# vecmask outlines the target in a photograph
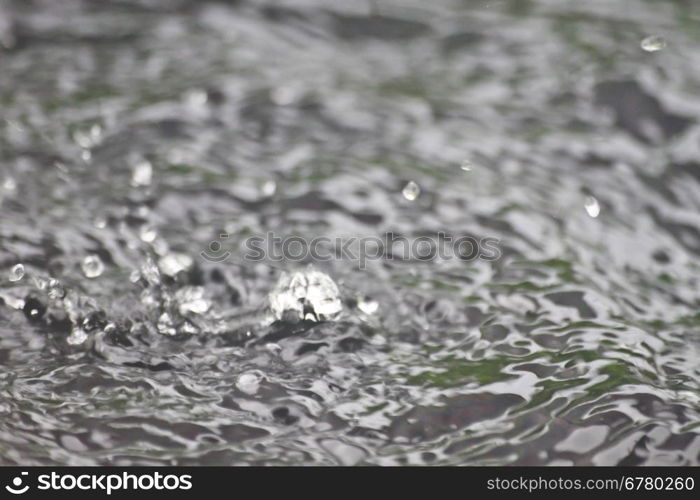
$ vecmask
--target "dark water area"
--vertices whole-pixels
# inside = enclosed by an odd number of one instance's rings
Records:
[[[369,1],[1,0],[0,5],[0,464],[133,465],[404,465],[699,465],[700,454],[700,3],[694,1],[437,0]],[[344,257],[323,262],[251,261],[239,257],[251,235],[315,237],[434,237],[439,233],[499,241],[497,259],[373,259],[363,266]]]

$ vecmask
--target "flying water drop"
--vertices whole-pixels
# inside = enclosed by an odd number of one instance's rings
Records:
[[[363,300],[359,300],[357,305],[359,310],[368,315],[374,314],[378,309],[378,302],[371,300],[367,300],[361,299]]]
[[[93,124],[89,129],[83,130],[80,129],[73,132],[73,139],[76,144],[83,149],[88,150],[96,145],[100,142],[102,134],[102,127],[98,124]]]
[[[600,213],[600,205],[597,199],[592,196],[587,196],[584,202],[584,207],[589,216],[593,218],[597,218]]]
[[[461,162],[460,168],[464,171],[471,171],[473,167],[473,165],[469,160],[465,160]]]
[[[131,184],[136,187],[141,186],[147,186],[151,184],[153,172],[152,164],[146,160],[142,160],[135,165],[132,170],[132,175]]]
[[[268,180],[261,186],[261,191],[262,195],[266,197],[270,197],[274,195],[276,191],[277,187],[277,186],[275,182],[276,181]]]
[[[419,185],[413,181],[409,181],[405,186],[402,191],[403,197],[410,201],[413,201],[419,196],[421,191]]]
[[[664,49],[667,45],[666,39],[662,36],[657,35],[653,35],[645,38],[641,41],[640,45],[642,49],[648,52],[656,52]]]
[[[104,265],[101,260],[97,255],[91,255],[86,257],[85,257],[82,263],[82,268],[83,272],[87,278],[94,278],[98,277],[103,273],[104,269]]]
[[[190,107],[195,109],[203,106],[207,103],[208,99],[207,92],[201,89],[193,89],[186,94],[185,99],[186,104]]]
[[[143,242],[150,243],[154,242],[157,236],[157,232],[150,226],[145,225],[140,228],[139,233],[140,238]]]
[[[7,177],[3,182],[2,186],[6,191],[10,192],[15,191],[17,186],[16,181],[12,178],[11,177]]]
[[[25,274],[25,270],[23,264],[19,263],[12,267],[9,274],[9,281],[13,282],[17,282],[23,278]]]

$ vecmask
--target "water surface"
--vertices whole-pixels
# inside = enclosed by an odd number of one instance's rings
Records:
[[[0,3],[0,458],[2,465],[376,464],[631,465],[700,463],[700,266],[700,5],[693,1],[470,0],[345,2],[299,1],[4,1]],[[236,249],[251,235],[268,233],[316,237],[449,234],[497,238],[502,255],[496,261],[370,261],[362,271],[355,262],[340,259],[316,265],[338,284],[344,311],[332,321],[271,322],[266,311],[268,295],[289,262],[208,261],[199,254],[227,233],[223,248]],[[664,37],[666,46],[651,52],[640,47],[648,36]],[[421,188],[412,201],[401,193],[411,180]]]

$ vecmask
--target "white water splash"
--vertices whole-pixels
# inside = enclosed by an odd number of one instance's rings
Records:
[[[318,321],[331,319],[341,312],[342,308],[339,289],[333,280],[326,274],[312,269],[282,274],[275,287],[269,295],[270,308],[275,319],[297,321],[301,319],[307,319]]]

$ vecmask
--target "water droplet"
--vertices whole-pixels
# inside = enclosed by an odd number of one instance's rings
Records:
[[[139,234],[140,238],[143,242],[150,243],[154,241],[157,237],[157,233],[154,229],[149,226],[141,226]]]
[[[149,284],[154,286],[160,284],[160,270],[151,257],[147,257],[146,261],[141,267],[141,274],[146,280]]]
[[[81,154],[81,159],[82,157],[83,161],[88,162],[91,160],[92,156],[92,155],[91,151],[86,149],[87,150],[83,150]]]
[[[39,276],[35,276],[34,278],[34,282],[37,289],[41,290],[45,290],[48,286],[48,280],[44,278]]]
[[[151,244],[155,253],[160,256],[164,256],[168,253],[170,248],[168,244],[164,239],[160,239],[156,237],[156,238]]]
[[[192,258],[185,254],[173,253],[169,253],[159,260],[159,266],[163,273],[169,276],[173,277],[179,273],[186,270],[192,266],[193,262]]]
[[[137,283],[141,278],[141,273],[137,270],[133,270],[130,274],[130,275],[129,279],[131,283]]]
[[[4,290],[0,289],[0,297],[8,307],[18,310],[22,310],[25,306],[25,299],[18,294],[23,293],[16,290],[6,289]]]
[[[268,351],[269,352],[274,355],[278,355],[282,352],[282,348],[279,344],[275,343],[268,343],[264,346]]]
[[[179,312],[184,315],[188,313],[201,314],[205,313],[210,308],[210,304],[204,297],[204,288],[200,286],[189,286],[181,289],[176,292],[175,297],[179,304]]]
[[[108,322],[106,313],[102,310],[97,310],[89,312],[83,319],[82,322],[82,328],[88,332],[92,332],[98,330],[102,330],[106,326]]]
[[[662,36],[657,35],[653,35],[645,38],[641,41],[640,45],[642,49],[648,52],[654,52],[659,51],[667,47],[667,43],[666,39]]]
[[[90,255],[85,257],[82,263],[82,268],[83,272],[87,278],[95,278],[99,276],[103,273],[104,269],[104,265],[101,260],[97,255]]]
[[[374,314],[378,309],[378,304],[376,301],[368,300],[358,300],[358,309],[364,313],[370,315]]]
[[[257,372],[247,372],[238,376],[236,383],[236,387],[242,392],[246,394],[253,395],[258,391],[262,378],[261,374]]]
[[[468,160],[463,160],[460,166],[460,168],[464,171],[470,171],[472,170],[474,165]]]
[[[186,98],[186,104],[194,108],[198,108],[206,104],[208,100],[207,92],[201,89],[193,89],[187,93]]]
[[[600,210],[600,206],[598,200],[592,196],[587,196],[584,202],[584,207],[586,211],[590,217],[595,218],[599,216]]]
[[[100,141],[102,134],[102,127],[98,124],[93,124],[90,129],[90,136],[93,141],[93,143],[96,143]]]
[[[180,331],[183,333],[194,335],[198,334],[200,331],[194,324],[186,320],[179,326]]]
[[[65,290],[59,281],[55,279],[51,278],[49,281],[47,286],[48,290],[48,295],[50,299],[55,300],[64,298],[65,294]]]
[[[97,124],[93,124],[88,130],[75,130],[73,133],[73,140],[78,146],[86,150],[92,148],[100,142],[102,134],[102,130],[101,126]]]
[[[177,332],[175,326],[171,317],[169,313],[165,312],[160,315],[157,324],[157,328],[159,332],[165,335],[174,336]]]
[[[7,177],[3,182],[3,188],[7,191],[12,192],[16,190],[16,182],[13,178],[9,177]]]
[[[342,311],[339,288],[327,274],[312,269],[290,273],[283,273],[269,296],[270,308],[276,320],[298,320],[304,318],[316,321],[330,319]]]
[[[151,184],[153,172],[152,164],[146,160],[142,160],[135,165],[132,170],[132,175],[131,184],[136,187],[141,186],[147,186]]]
[[[81,345],[86,341],[88,337],[86,333],[82,328],[78,327],[74,327],[72,330],[70,335],[66,339],[68,344],[73,345]]]
[[[88,134],[80,130],[76,130],[73,134],[73,141],[77,144],[82,148],[90,148],[91,144]]]
[[[94,226],[99,229],[104,229],[107,225],[107,219],[106,217],[102,215],[98,215],[94,220]]]
[[[294,103],[300,96],[300,90],[292,86],[281,86],[276,88],[271,91],[271,98],[274,103],[279,106],[287,106]]]
[[[261,188],[261,192],[263,196],[269,197],[274,195],[276,191],[277,187],[275,182],[271,180],[269,180],[264,183]]]
[[[421,190],[417,183],[413,181],[409,181],[405,186],[402,191],[403,197],[410,201],[414,201],[420,194]]]
[[[13,282],[17,282],[23,278],[25,274],[25,269],[23,264],[19,263],[12,267],[9,274],[9,281]]]
[[[68,290],[63,300],[63,308],[70,321],[74,324],[78,324],[87,310],[93,310],[97,309],[97,305],[92,298],[78,293],[74,290]]]
[[[377,346],[382,346],[387,344],[387,341],[386,337],[380,334],[379,334],[372,336],[370,339],[370,344]]]
[[[159,299],[160,297],[156,291],[152,289],[144,289],[140,295],[140,300],[143,305],[150,309],[156,308],[160,303]]]

